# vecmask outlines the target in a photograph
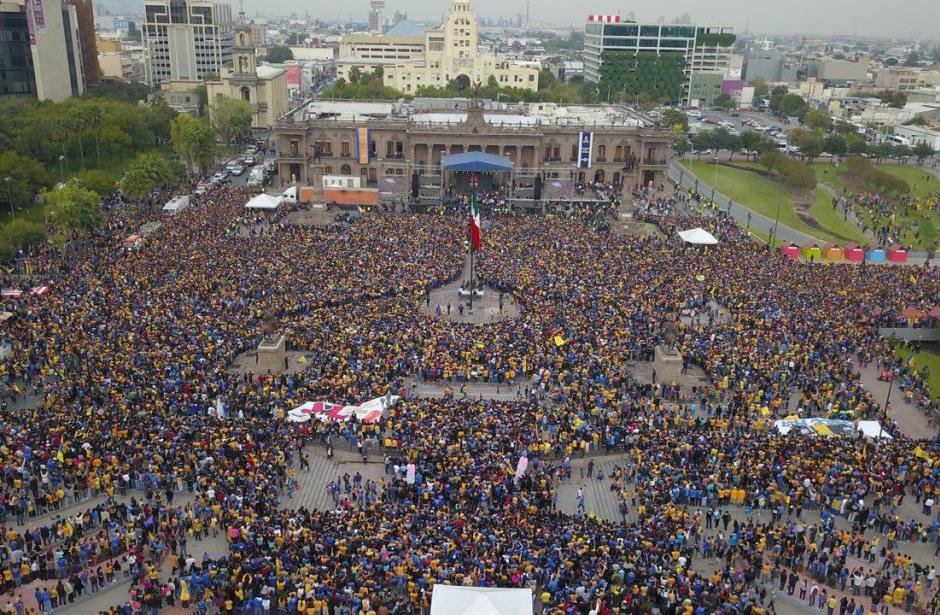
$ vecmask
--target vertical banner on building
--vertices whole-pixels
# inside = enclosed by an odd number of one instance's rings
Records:
[[[362,127],[357,129],[357,141],[358,161],[360,165],[365,165],[369,163],[369,128]]]
[[[593,132],[580,132],[579,147],[578,168],[591,168]]]

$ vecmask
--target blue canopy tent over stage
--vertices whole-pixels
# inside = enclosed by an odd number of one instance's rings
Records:
[[[476,175],[479,182],[478,191],[486,192],[508,184],[511,180],[511,175],[513,168],[512,162],[507,158],[478,151],[472,151],[458,154],[447,155],[442,158],[441,165],[444,176],[444,185],[455,193],[464,194],[471,192],[471,177]]]

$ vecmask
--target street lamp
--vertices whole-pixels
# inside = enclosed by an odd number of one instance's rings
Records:
[[[890,399],[893,387],[893,383],[898,374],[897,368],[889,371],[891,377],[889,381],[889,387],[886,398],[882,419],[879,423],[879,434],[878,438],[880,444],[883,433],[883,424],[888,418],[888,411],[890,404]]]
[[[10,185],[11,178],[7,175],[4,179],[7,188],[11,217],[15,219],[15,213],[13,204],[12,193]]]
[[[58,158],[60,165],[60,180],[64,182],[64,160],[65,156],[61,154]]]

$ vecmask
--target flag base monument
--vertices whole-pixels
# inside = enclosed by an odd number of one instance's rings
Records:
[[[285,341],[285,336],[272,334],[263,337],[256,349],[257,355],[257,371],[261,373],[269,373],[273,374],[285,371],[285,360],[286,354]]]
[[[518,317],[521,312],[521,307],[512,293],[504,292],[484,285],[478,281],[473,290],[473,310],[470,309],[470,287],[468,283],[470,266],[468,253],[462,275],[453,282],[433,290],[421,296],[419,300],[421,313],[427,317],[469,324],[481,324],[493,323]]]
[[[657,383],[667,384],[678,383],[682,380],[683,357],[679,352],[673,349],[667,348],[662,345],[656,345],[654,353],[653,368],[656,373]]]

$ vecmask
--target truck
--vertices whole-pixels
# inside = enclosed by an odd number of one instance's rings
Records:
[[[249,174],[247,181],[247,185],[250,187],[257,187],[262,185],[264,180],[264,167],[257,166],[252,168]]]
[[[314,200],[316,193],[316,188],[312,186],[303,186],[299,187],[299,200],[298,197],[298,186],[293,186],[288,188],[283,192],[282,196],[285,202],[291,204],[299,202],[302,203],[309,203]]]

